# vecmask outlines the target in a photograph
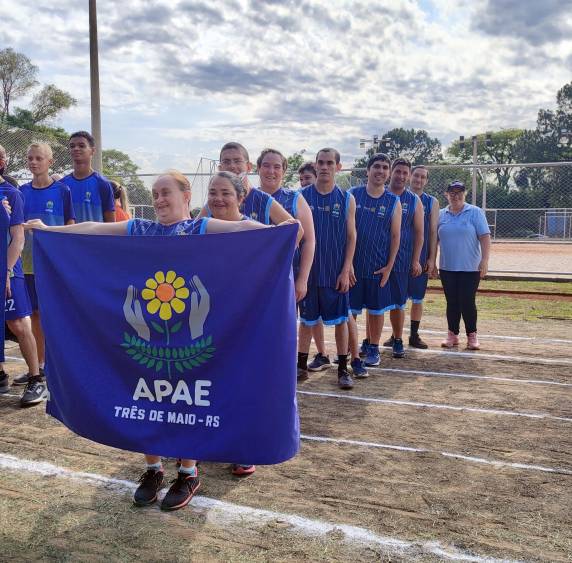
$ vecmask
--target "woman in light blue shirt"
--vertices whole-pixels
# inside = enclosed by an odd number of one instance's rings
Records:
[[[438,227],[438,241],[440,250],[439,271],[447,303],[448,336],[441,344],[448,349],[459,345],[460,320],[462,316],[467,334],[467,349],[478,350],[480,346],[477,337],[477,319],[476,294],[480,281],[487,274],[491,243],[490,232],[484,212],[479,208],[465,202],[466,188],[462,182],[456,180],[447,186],[446,195],[449,205],[440,211]]]

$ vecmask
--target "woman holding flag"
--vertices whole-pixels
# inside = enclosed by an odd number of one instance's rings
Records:
[[[178,171],[172,170],[166,172],[157,178],[152,187],[153,204],[158,220],[135,219],[113,223],[86,222],[74,225],[47,227],[41,220],[32,220],[25,224],[25,229],[38,229],[68,233],[101,235],[164,236],[232,232],[263,228],[267,226],[249,220],[225,221],[209,218],[190,219],[189,210],[191,195],[191,187],[187,178]],[[186,506],[200,486],[195,459],[181,459],[177,477],[173,482],[161,504],[162,510],[175,510]],[[139,480],[140,484],[134,494],[134,503],[138,506],[145,506],[155,503],[164,480],[164,472],[160,455],[145,454],[146,470]],[[300,225],[298,235],[298,243],[302,236],[303,231]],[[297,222],[289,220],[283,224]]]

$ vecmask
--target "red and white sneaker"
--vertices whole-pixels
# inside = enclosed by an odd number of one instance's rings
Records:
[[[255,465],[233,464],[231,470],[232,474],[236,476],[245,476],[253,474],[256,470]]]
[[[449,330],[447,336],[447,338],[441,343],[441,347],[448,348],[452,348],[458,346],[459,342],[459,340],[458,335],[454,334],[453,332]]]
[[[472,332],[467,335],[467,349],[470,350],[479,350],[480,348],[480,344],[477,337],[477,332]]]

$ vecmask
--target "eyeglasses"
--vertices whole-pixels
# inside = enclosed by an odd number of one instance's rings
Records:
[[[222,161],[221,159],[221,164],[225,166],[246,164],[245,163],[247,162],[243,159],[223,159]]]

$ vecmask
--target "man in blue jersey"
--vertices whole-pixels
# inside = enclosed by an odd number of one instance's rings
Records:
[[[233,173],[241,177],[246,190],[246,195],[241,207],[241,211],[246,217],[267,225],[273,224],[277,225],[292,218],[277,201],[263,191],[253,188],[249,181],[248,176],[253,167],[250,161],[248,152],[244,146],[236,142],[227,142],[221,149],[219,157],[219,170]],[[199,214],[199,218],[210,216],[209,207],[205,205]]]
[[[421,339],[418,332],[423,312],[423,302],[425,295],[429,276],[434,273],[436,264],[437,242],[437,229],[439,218],[439,201],[423,191],[428,182],[429,174],[428,169],[424,166],[420,165],[412,168],[410,185],[411,191],[419,197],[423,207],[424,217],[424,240],[421,252],[420,261],[422,268],[422,274],[416,277],[410,276],[408,284],[408,297],[412,302],[410,314],[410,327],[409,346],[421,349],[427,349],[428,345]]]
[[[366,366],[377,366],[380,362],[379,344],[383,327],[384,313],[392,308],[393,303],[390,289],[389,280],[399,248],[402,210],[399,198],[385,188],[385,184],[390,175],[391,160],[385,153],[377,153],[371,156],[367,164],[367,184],[350,190],[356,201],[356,219],[357,241],[353,264],[356,283],[350,290],[350,305],[353,316],[350,320],[350,349],[352,356],[351,364],[356,377],[366,377],[367,373],[362,364],[358,350],[358,333],[355,318],[365,307],[367,314],[367,335],[363,344]]]
[[[338,358],[338,384],[341,389],[352,389],[353,382],[348,370],[348,331],[349,289],[354,280],[352,273],[352,264],[356,243],[355,212],[355,200],[349,192],[342,191],[335,183],[335,175],[341,168],[340,155],[338,151],[332,148],[324,148],[316,155],[316,169],[318,174],[316,184],[305,187],[301,191],[312,211],[316,241],[316,248],[308,285],[307,295],[300,303],[300,314],[301,328],[299,336],[298,368],[306,371],[309,348],[312,335],[311,327],[321,321],[326,325],[335,325],[335,335]]]
[[[73,205],[78,223],[89,221],[100,222],[115,222],[115,203],[113,189],[108,179],[92,169],[92,159],[95,152],[95,140],[91,134],[85,131],[79,131],[71,134],[68,145],[73,163],[73,172],[60,180],[70,188],[72,196]]]
[[[0,175],[6,183],[7,182],[17,188],[19,187],[18,182],[13,178],[7,174],[6,170],[8,162],[8,157],[5,148],[0,144]]]
[[[21,351],[28,367],[29,373],[23,377],[26,386],[20,400],[21,406],[30,406],[41,402],[47,399],[47,387],[44,379],[40,374],[35,342],[30,317],[32,311],[26,289],[20,256],[24,245],[24,223],[23,200],[20,191],[0,176],[0,199],[7,199],[11,207],[7,261],[7,274],[5,304],[5,318],[8,326],[18,340]],[[7,376],[0,365],[0,387],[5,389],[7,385]]]
[[[53,162],[53,156],[51,147],[45,143],[33,143],[28,147],[27,156],[28,167],[33,177],[32,181],[23,185],[21,191],[24,201],[24,220],[40,219],[48,226],[73,224],[75,219],[70,188],[62,182],[54,181],[48,172]],[[32,248],[32,235],[29,231],[26,236],[22,259],[26,285],[32,308],[32,325],[40,368],[40,372],[43,372],[45,360],[45,341],[40,318],[33,265]],[[17,384],[23,384],[27,383],[25,375],[13,381]]]
[[[392,163],[389,191],[399,197],[402,209],[401,235],[399,248],[393,269],[390,275],[389,281],[392,300],[390,319],[392,327],[392,337],[383,345],[392,347],[393,358],[401,358],[405,355],[402,338],[409,276],[418,277],[422,272],[420,257],[424,237],[423,226],[423,209],[419,197],[406,188],[411,169],[411,164],[407,159],[399,158]]]

